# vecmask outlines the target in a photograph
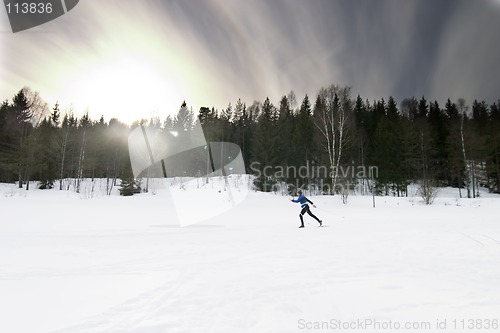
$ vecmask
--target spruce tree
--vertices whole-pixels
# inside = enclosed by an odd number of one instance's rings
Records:
[[[445,114],[441,109],[436,100],[435,102],[430,104],[428,118],[430,128],[431,144],[431,150],[430,159],[432,171],[438,181],[445,184],[450,177],[449,174],[449,168],[447,156],[447,137],[448,135],[445,122]]]
[[[57,150],[55,138],[57,129],[53,124],[51,119],[45,118],[35,130],[33,135],[36,139],[36,145],[33,146],[35,164],[34,162],[33,172],[34,178],[39,180],[39,189],[49,189],[53,188],[55,179],[57,178]]]
[[[487,171],[489,176],[492,180],[492,184],[490,186],[490,190],[493,192],[500,193],[500,99],[497,103],[493,103],[490,107],[490,110],[488,126],[488,155],[487,164],[488,168]]]
[[[279,134],[275,129],[276,119],[276,109],[267,97],[262,106],[262,110],[259,116],[255,132],[253,147],[254,151],[254,166],[258,169],[259,177],[256,178],[254,183],[257,189],[267,192],[273,190],[276,180],[273,174],[265,174],[266,167],[274,168],[277,164],[279,160],[278,153],[277,139]]]
[[[246,163],[250,162],[251,154],[252,126],[252,123],[245,102],[244,104],[239,98],[235,106],[232,127],[233,138],[233,142],[237,144],[241,149],[243,158]]]
[[[23,183],[29,178],[29,172],[28,168],[30,152],[28,148],[28,143],[34,143],[33,139],[28,141],[28,137],[33,128],[32,124],[30,122],[32,115],[30,102],[28,100],[26,89],[22,89],[14,96],[12,105],[10,109],[12,122],[11,122],[10,126],[12,126],[10,130],[13,135],[13,144],[15,160],[14,160],[18,167],[18,174],[19,188],[22,188]]]
[[[131,196],[133,195],[141,192],[141,187],[139,182],[135,180],[132,176],[129,176],[123,179],[122,178],[119,188],[120,195],[125,196]]]
[[[405,162],[405,152],[402,146],[403,138],[400,115],[395,100],[390,96],[387,105],[386,114],[380,117],[374,136],[374,161],[379,171],[377,182],[379,190],[388,195],[390,190],[399,196],[403,195],[406,191],[407,183],[406,185],[407,178]],[[380,109],[380,113],[384,104],[382,100],[378,106]]]
[[[300,166],[309,161],[310,162],[314,161],[314,157],[313,152],[315,144],[314,141],[314,124],[312,114],[311,106],[308,95],[305,95],[300,107],[299,112],[296,118],[296,124],[294,130],[294,146],[297,153],[294,159],[295,161],[295,165]]]
[[[288,166],[293,165],[292,151],[299,147],[294,147],[292,143],[294,139],[293,126],[294,128],[294,116],[289,103],[287,96],[282,96],[279,107],[278,112],[276,124],[276,131],[279,133],[288,133],[288,135],[278,135],[276,138],[277,160],[277,164],[286,169]],[[281,180],[288,182],[290,180],[286,178]]]

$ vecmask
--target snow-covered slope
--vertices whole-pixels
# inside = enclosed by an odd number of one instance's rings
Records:
[[[377,197],[374,209],[371,197],[351,196],[347,205],[343,205],[338,197],[310,197],[319,208],[313,210],[328,227],[318,228],[316,222],[306,216],[306,228],[299,230],[298,207],[286,197],[250,191],[241,204],[213,218],[185,227],[178,227],[170,193],[158,186],[153,193],[128,197],[96,195],[92,198],[69,191],[17,191],[13,185],[1,184],[0,189],[0,332],[18,333],[170,332],[284,332],[331,331],[344,332],[393,327],[392,332],[404,332],[404,325],[413,325],[413,331],[435,332],[446,321],[444,332],[477,331],[468,327],[469,319],[499,322],[500,286],[500,198],[484,195],[479,199],[456,199],[454,190],[443,190],[433,206],[425,206],[420,198]],[[196,211],[196,201],[212,199],[203,189],[187,188]]]

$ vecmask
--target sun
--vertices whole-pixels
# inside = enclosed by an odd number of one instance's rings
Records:
[[[103,114],[106,119],[116,118],[131,125],[134,121],[156,117],[164,119],[169,115],[176,115],[184,99],[190,108],[196,110],[201,106],[211,105],[223,95],[215,81],[216,76],[212,71],[214,63],[209,52],[198,43],[186,38],[173,23],[161,15],[153,14],[143,6],[138,4],[132,5],[125,11],[118,11],[110,17],[106,14],[95,29],[90,29],[87,38],[81,42],[61,45],[63,51],[62,60],[58,57],[56,66],[40,69],[40,73],[49,71],[51,90],[50,100],[59,102],[62,110],[69,105],[80,118],[87,110],[92,119],[99,119]],[[132,25],[129,14],[132,8],[135,15],[145,20],[143,24]]]
[[[77,74],[69,90],[72,102],[77,108],[87,110],[92,118],[107,115],[129,124],[135,121],[155,117],[163,118],[167,115],[176,113],[186,93],[183,87],[183,82],[160,66],[156,66],[146,59],[129,56],[123,56],[92,64]]]

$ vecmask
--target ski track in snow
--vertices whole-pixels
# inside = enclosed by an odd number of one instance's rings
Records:
[[[500,294],[500,249],[499,198],[484,198],[470,201],[441,198],[431,207],[422,205],[417,198],[377,198],[377,208],[371,208],[371,197],[351,197],[348,205],[342,205],[338,197],[315,197],[316,213],[328,228],[318,228],[316,222],[306,215],[305,229],[298,229],[298,205],[290,203],[287,197],[252,193],[240,206],[198,225],[179,228],[169,218],[168,196],[144,194],[130,198],[112,197],[85,199],[58,192],[34,191],[24,196],[0,196],[3,210],[0,226],[0,312],[4,317],[0,322],[0,332],[83,333],[218,332],[304,332],[298,326],[298,320],[315,321],[373,319],[399,321],[474,318],[499,318]],[[47,212],[48,217],[40,218],[40,211]]]

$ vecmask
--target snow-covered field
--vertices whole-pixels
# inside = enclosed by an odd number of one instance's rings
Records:
[[[306,216],[306,229],[297,229],[299,206],[290,202],[288,197],[252,192],[236,207],[202,222],[183,227],[178,226],[170,192],[160,187],[155,192],[128,197],[80,194],[69,191],[17,190],[14,185],[0,184],[0,333],[58,333],[131,332],[135,333],[224,332],[360,332],[365,331],[410,332],[500,332],[500,197],[484,194],[478,199],[456,199],[457,190],[442,190],[433,206],[425,206],[419,197],[405,198],[377,197],[375,209],[370,196],[350,196],[348,205],[343,205],[339,197],[310,197],[318,207],[312,211],[323,219],[327,227],[318,229],[316,222]],[[186,188],[193,203],[191,210],[203,214],[196,202],[217,202],[216,196],[224,193]]]

